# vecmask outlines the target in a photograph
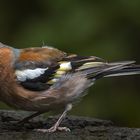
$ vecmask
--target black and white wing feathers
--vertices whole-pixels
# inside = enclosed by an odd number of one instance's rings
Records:
[[[40,58],[39,57],[39,61],[35,59],[35,60],[29,57],[34,57],[32,56],[28,57],[24,55],[25,59],[21,58],[15,63],[15,73],[16,79],[19,84],[25,88],[29,90],[38,91],[46,90],[47,89],[59,80],[62,76],[63,75],[71,73],[75,73],[81,71],[92,68],[97,65],[102,64],[104,63],[102,59],[98,58],[93,56],[89,57],[73,55],[69,55],[65,53],[58,51],[58,55],[59,55],[62,56],[56,59],[50,59],[50,57],[43,58],[40,62]],[[41,50],[38,52],[34,47],[34,52],[40,53],[42,53]],[[44,54],[45,51],[44,48],[41,48]],[[46,52],[46,56],[48,56],[47,50]],[[31,51],[30,50],[29,48],[27,52]],[[32,55],[34,55],[33,53],[32,51]],[[24,54],[26,52],[25,50]],[[51,56],[54,57],[56,56]],[[63,57],[62,55],[63,53]],[[49,64],[48,62],[49,60]],[[93,64],[94,62],[94,66]]]

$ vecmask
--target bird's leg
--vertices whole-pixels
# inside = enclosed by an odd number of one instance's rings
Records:
[[[66,115],[68,111],[70,111],[72,108],[72,104],[68,104],[65,109],[64,111],[57,121],[51,128],[47,129],[36,129],[37,131],[42,132],[48,132],[52,133],[58,130],[61,131],[70,131],[70,129],[66,127],[59,127],[60,124]]]
[[[23,124],[27,122],[31,119],[45,112],[37,112],[25,118],[17,123],[19,125]]]

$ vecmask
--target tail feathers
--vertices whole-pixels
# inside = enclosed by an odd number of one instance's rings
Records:
[[[92,70],[88,71],[87,76],[90,79],[99,79],[103,77],[107,77],[122,76],[129,75],[140,74],[140,65],[135,65],[134,62],[136,61],[129,61],[125,62],[109,63],[107,65],[107,68],[103,68],[103,69],[96,73],[92,72]]]
[[[109,77],[118,76],[127,75],[140,74],[140,65],[134,65],[135,61],[126,61],[120,62],[108,63],[104,60],[101,58],[93,56],[81,56],[73,55],[69,55],[60,63],[69,62],[71,66],[70,68],[70,72],[80,72],[84,73],[85,76],[89,79],[99,79],[103,77]]]
[[[140,65],[132,65],[134,66],[130,66],[121,70],[109,72],[110,73],[106,73],[104,77],[108,77],[121,76],[131,75],[140,74]]]

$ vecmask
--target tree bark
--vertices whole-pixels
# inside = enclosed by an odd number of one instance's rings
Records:
[[[56,120],[57,120],[58,116],[46,118],[42,115],[33,119],[33,120],[20,126],[15,123],[20,120],[29,115],[30,115],[30,113],[22,111],[8,111],[2,110],[4,111],[0,111],[0,140],[86,140],[136,140],[140,140],[140,129],[138,128],[134,128],[120,127],[116,126],[110,121],[91,118],[84,117],[80,117],[72,116],[68,117],[62,122],[61,126],[65,126],[70,128],[72,132],[61,132],[49,133],[45,133],[34,131],[34,129],[39,128],[43,128],[45,125],[48,128],[53,125]]]

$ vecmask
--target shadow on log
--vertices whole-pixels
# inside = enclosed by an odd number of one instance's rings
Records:
[[[30,115],[30,113],[22,111],[0,111],[0,140],[86,140],[136,140],[140,140],[140,129],[138,128],[132,128],[120,127],[114,126],[112,122],[110,121],[96,119],[92,118],[82,117],[78,117],[72,116],[68,117],[62,122],[61,126],[65,126],[70,128],[72,132],[58,132],[50,134],[51,133],[44,133],[33,131],[36,128],[43,128],[43,126],[47,126],[48,128],[53,125],[56,120],[59,117],[50,117],[46,119],[42,115],[21,126],[16,125],[16,122],[29,115]]]

